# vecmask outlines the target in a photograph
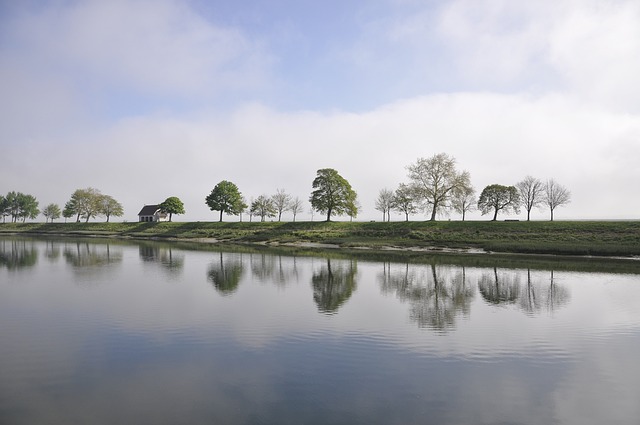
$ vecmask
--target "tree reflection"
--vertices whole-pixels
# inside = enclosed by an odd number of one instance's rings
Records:
[[[209,267],[207,275],[209,281],[211,281],[218,292],[223,295],[230,295],[236,291],[237,289],[244,270],[242,259],[242,255],[237,256],[225,255],[220,251],[218,261],[214,261]]]
[[[61,255],[61,251],[60,244],[56,242],[48,240],[47,242],[46,240],[45,256],[51,263],[55,262],[59,259]]]
[[[467,285],[466,272],[464,267],[457,269],[455,273],[451,273],[452,268],[436,267],[435,263],[425,267],[405,265],[401,270],[393,270],[391,263],[385,263],[383,272],[379,277],[381,283],[382,291],[386,293],[394,292],[401,301],[410,303],[410,318],[417,322],[419,326],[444,331],[454,328],[456,318],[460,313],[465,316],[469,314],[471,302],[474,297],[474,289]]]
[[[521,297],[520,305],[526,313],[535,313],[541,311],[543,308],[550,312],[553,312],[564,305],[569,302],[570,298],[569,290],[564,286],[557,283],[554,278],[554,270],[550,271],[549,283],[545,282],[546,279],[539,279],[535,282],[531,277],[531,271],[527,269],[527,282],[525,292],[526,296]]]
[[[122,261],[122,250],[112,251],[110,244],[97,244],[86,242],[77,242],[75,243],[67,243],[64,247],[63,255],[68,264],[72,265],[75,269],[80,269],[105,265],[114,263],[118,263]]]
[[[251,270],[253,275],[261,283],[271,282],[280,287],[284,287],[293,280],[297,280],[298,273],[296,257],[290,258],[279,255],[275,255],[261,253],[257,254],[251,254],[249,258]],[[292,260],[292,265],[287,264],[287,260]]]
[[[312,277],[313,297],[319,311],[326,314],[335,314],[341,305],[345,303],[351,296],[356,287],[357,262],[353,260],[338,261],[327,258],[326,266],[322,266],[319,271],[315,271]]]
[[[483,298],[488,302],[492,304],[509,304],[514,303],[519,299],[521,291],[519,276],[516,274],[498,273],[497,267],[493,267],[493,273],[483,273],[478,283],[479,290]]]
[[[145,262],[151,262],[159,264],[168,274],[175,277],[181,274],[184,267],[185,254],[181,251],[174,252],[173,248],[154,244],[139,244],[139,257]]]
[[[38,251],[32,242],[24,240],[0,240],[0,266],[5,267],[10,270],[21,269],[27,267],[31,267],[37,264],[38,256]]]

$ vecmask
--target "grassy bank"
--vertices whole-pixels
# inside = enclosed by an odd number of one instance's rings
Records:
[[[261,243],[274,244],[307,242],[311,243],[332,244],[347,248],[362,247],[372,248],[393,247],[431,247],[463,249],[467,248],[498,252],[575,255],[618,256],[640,256],[640,221],[624,222],[588,221],[582,222],[532,222],[440,221],[435,222],[295,222],[278,223],[274,222],[237,222],[109,223],[10,223],[0,224],[0,233],[45,234],[59,234],[79,236],[89,235],[140,238],[214,239],[222,243]]]

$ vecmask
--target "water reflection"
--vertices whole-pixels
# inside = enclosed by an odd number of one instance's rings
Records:
[[[526,313],[533,314],[544,310],[552,312],[569,302],[570,294],[567,288],[555,282],[552,270],[548,279],[537,274],[534,278],[530,269],[526,269],[526,279],[522,270],[505,270],[499,271],[495,266],[491,272],[485,272],[479,280],[478,285],[479,290],[484,300],[491,304],[498,305],[515,304]],[[523,279],[527,281],[522,283]]]
[[[243,258],[241,254],[237,255],[230,254],[224,255],[221,251],[209,266],[207,274],[208,279],[219,293],[223,295],[231,295],[236,291],[244,271]]]
[[[22,268],[36,266],[38,259],[38,251],[34,243],[35,242],[24,240],[6,240],[2,239],[0,242],[0,267],[5,267],[9,270],[17,270]]]
[[[158,264],[170,277],[175,278],[179,277],[182,272],[184,267],[185,255],[183,251],[173,249],[169,246],[163,246],[155,244],[148,244],[144,243],[139,245],[139,253],[140,259],[146,262]]]
[[[281,255],[275,255],[264,253],[258,254],[249,254],[249,259],[252,275],[257,278],[259,282],[271,282],[277,286],[285,288],[291,282],[298,281],[297,257],[285,257]],[[287,264],[290,259],[292,264]]]
[[[61,248],[60,244],[54,241],[48,240],[45,243],[45,257],[52,263],[54,263],[60,259],[61,253]]]
[[[333,260],[326,258],[326,265],[322,265],[319,270],[315,270],[312,277],[313,298],[320,312],[327,314],[335,314],[341,305],[342,305],[350,298],[356,287],[357,262],[354,260]]]
[[[113,249],[110,243],[100,244],[93,243],[86,241],[64,243],[63,255],[67,263],[73,267],[77,271],[88,268],[101,268],[99,267],[122,262],[123,254],[122,249]]]
[[[458,315],[468,316],[475,291],[473,287],[467,284],[467,279],[465,267],[455,268],[432,265],[426,266],[411,266],[407,264],[400,266],[389,263],[383,263],[383,271],[379,277],[383,293],[394,293],[401,301],[410,303],[410,318],[420,326],[441,331],[445,331],[455,328],[456,319]]]

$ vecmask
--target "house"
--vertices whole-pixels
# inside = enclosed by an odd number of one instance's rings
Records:
[[[138,214],[139,218],[139,222],[151,222],[168,221],[168,215],[160,211],[159,205],[145,205]]]

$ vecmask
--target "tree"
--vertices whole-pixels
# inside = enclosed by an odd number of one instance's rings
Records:
[[[375,209],[382,212],[383,216],[383,221],[390,221],[390,212],[393,206],[394,194],[392,190],[384,188],[380,190],[377,198],[375,202]]]
[[[467,171],[459,172],[456,170],[455,159],[443,153],[441,153],[427,159],[419,158],[415,164],[407,166],[412,187],[416,194],[417,200],[423,200],[427,205],[431,207],[431,221],[435,220],[438,213],[442,210],[446,210],[450,208],[450,200],[454,190],[460,190],[466,187],[470,187],[470,175]]]
[[[283,189],[278,189],[276,193],[272,197],[272,202],[275,209],[278,217],[278,221],[281,221],[281,216],[283,212],[290,209],[291,203],[291,195],[287,194]]]
[[[266,217],[276,217],[277,210],[272,199],[265,195],[261,195],[253,201],[251,205],[250,210],[252,214],[260,217],[262,222],[264,222]]]
[[[290,208],[290,210],[293,215],[293,221],[295,222],[297,214],[303,211],[303,202],[298,196],[291,201]]]
[[[531,176],[526,176],[523,180],[517,183],[516,186],[520,194],[521,202],[527,212],[527,221],[530,221],[530,213],[533,208],[540,205],[545,200],[543,199],[544,193],[544,185],[540,180]]]
[[[61,215],[65,218],[65,223],[68,218],[69,218],[73,217],[76,213],[75,212],[75,208],[72,201],[68,201],[65,205]]]
[[[559,184],[553,179],[551,179],[546,182],[544,190],[544,202],[550,209],[550,220],[553,221],[554,217],[554,211],[557,207],[568,204],[570,201],[570,192],[566,188]]]
[[[88,188],[84,189],[77,189],[72,195],[69,201],[65,205],[65,210],[73,211],[76,216],[76,222],[79,222],[81,217],[85,218],[85,222],[88,222],[90,218],[96,217],[101,211],[102,206],[101,203],[102,195],[99,190],[92,188]]]
[[[472,211],[475,206],[475,192],[474,188],[470,186],[467,186],[460,189],[454,190],[452,197],[451,204],[454,210],[462,215],[462,221],[466,220],[465,219],[466,213]]]
[[[310,200],[313,209],[321,213],[326,213],[327,217],[326,221],[330,221],[332,214],[341,215],[353,212],[354,208],[357,210],[355,203],[356,199],[356,193],[352,188],[349,182],[345,179],[334,169],[326,168],[317,170],[317,175],[312,184],[313,190]]]
[[[3,216],[11,216],[12,220],[11,221],[15,223],[21,217],[24,223],[28,217],[30,219],[35,219],[40,214],[40,210],[38,208],[38,202],[34,196],[18,192],[10,191],[4,199],[3,204]]]
[[[396,190],[394,194],[393,203],[393,209],[401,213],[405,214],[406,221],[410,220],[409,219],[409,214],[415,214],[418,210],[417,204],[415,200],[415,196],[414,192],[410,186],[405,184],[400,184]]]
[[[121,217],[124,213],[122,205],[112,197],[108,195],[100,195],[98,200],[99,204],[99,213],[106,216],[106,222],[110,222],[109,221],[110,216]]]
[[[520,202],[518,190],[513,186],[506,186],[495,184],[484,187],[477,204],[478,208],[484,215],[494,210],[493,222],[497,219],[497,215],[500,210],[508,211],[511,210],[518,214],[519,210],[519,206]]]
[[[222,222],[223,214],[238,215],[247,207],[238,188],[234,183],[224,180],[217,184],[206,198],[206,203],[212,211],[220,211],[220,217],[219,221]]]
[[[46,219],[46,223],[49,219],[53,222],[53,220],[59,218],[61,215],[61,211],[58,205],[56,204],[50,203],[52,204],[47,205],[42,212]]]
[[[0,217],[2,217],[4,223],[5,221],[6,223],[6,216],[10,215],[9,214],[9,211],[8,202],[6,198],[4,196],[0,195]]]
[[[361,208],[361,206],[358,200],[357,199],[357,193],[356,195],[354,191],[353,196],[353,197],[348,204],[347,209],[347,214],[350,218],[350,221],[353,221],[354,218],[356,218]]]
[[[160,211],[166,214],[169,214],[169,222],[172,222],[172,214],[185,214],[184,203],[177,197],[173,196],[169,197],[159,205]]]

